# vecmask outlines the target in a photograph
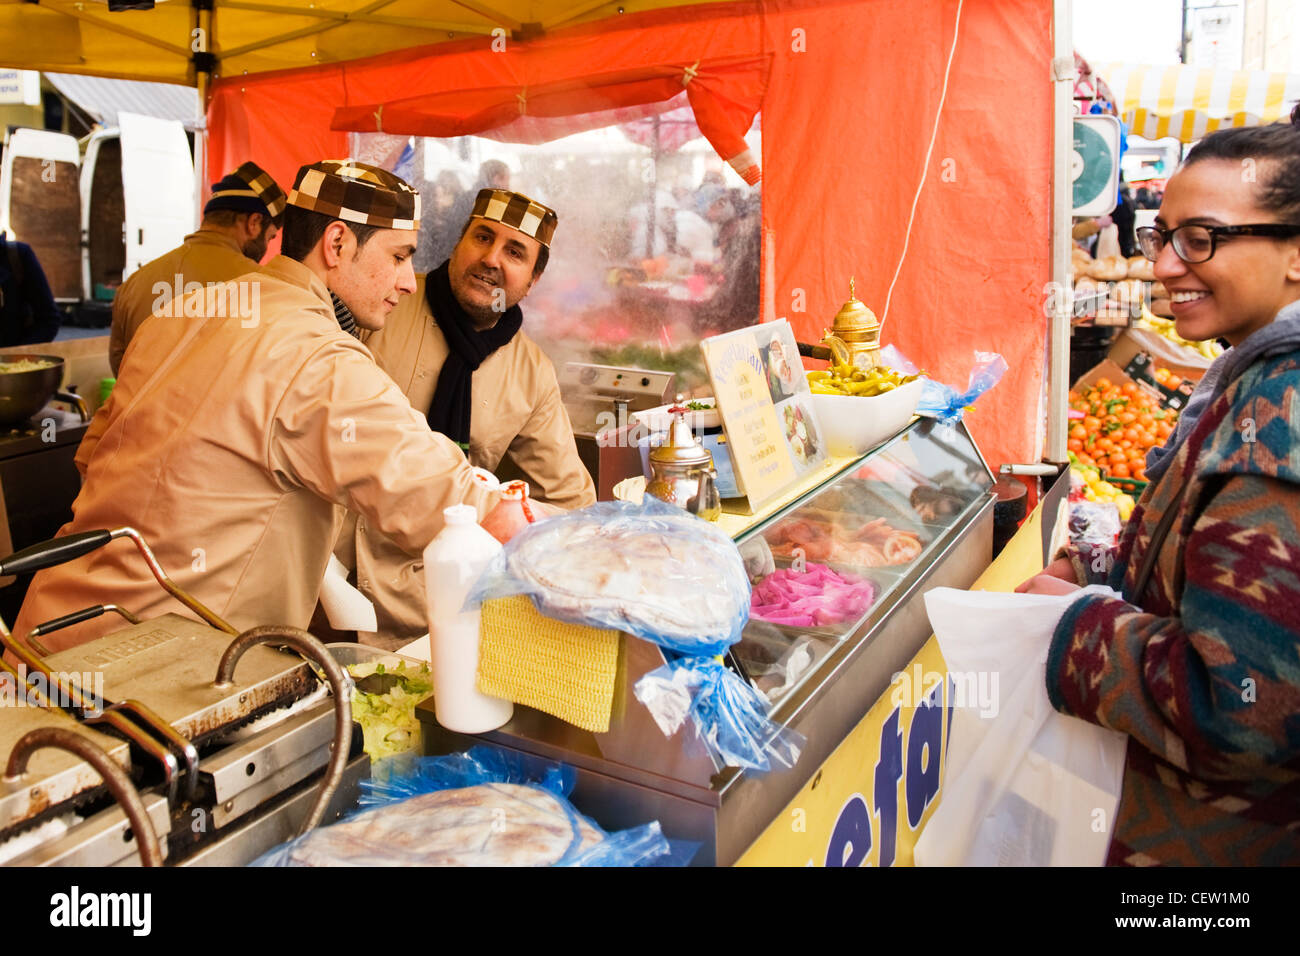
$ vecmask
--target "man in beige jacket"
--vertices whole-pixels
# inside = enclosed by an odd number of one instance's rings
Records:
[[[380,331],[362,332],[362,340],[432,428],[462,445],[472,464],[494,472],[506,460],[529,482],[531,498],[562,511],[591,505],[597,499],[592,479],[579,457],[552,363],[523,331],[520,304],[544,269],[557,222],[556,212],[517,192],[487,187],[478,193],[471,215],[449,261],[417,282],[416,294],[401,302]],[[394,648],[425,633],[427,627],[422,565],[361,516],[346,526],[336,552],[346,566],[356,568],[357,587],[375,603],[380,627],[372,642]]]
[[[153,316],[142,325],[126,355],[117,386],[89,429],[77,456],[86,480],[62,534],[129,525],[139,530],[177,583],[239,629],[271,623],[307,626],[345,507],[359,513],[411,554],[419,554],[442,527],[444,507],[466,501],[485,514],[498,498],[472,479],[472,468],[454,442],[433,431],[359,342],[339,328],[329,298],[333,290],[365,324],[376,328],[416,283],[410,260],[417,238],[419,197],[403,182],[385,171],[345,160],[304,166],[288,199],[282,256],[225,286],[224,301],[207,300],[204,318]],[[130,543],[116,541],[83,558],[37,573],[15,626],[20,637],[39,622],[85,607],[111,601],[146,618],[167,612],[188,613],[159,587]],[[102,616],[42,638],[52,650],[75,646],[121,625]]]
[[[109,364],[116,375],[129,342],[142,323],[156,311],[163,311],[176,299],[198,287],[229,281],[255,268],[282,227],[286,196],[269,174],[252,162],[246,162],[214,185],[199,230],[186,237],[181,246],[141,266],[121,285],[114,298],[109,347]]]

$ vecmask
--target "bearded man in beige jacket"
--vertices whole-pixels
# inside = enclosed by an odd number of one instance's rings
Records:
[[[121,286],[114,297],[108,357],[114,376],[119,373],[122,358],[132,337],[146,319],[196,287],[224,283],[257,267],[283,223],[286,196],[271,176],[254,163],[246,162],[213,186],[199,229],[186,237],[180,246],[139,267]]]
[[[62,534],[129,525],[140,531],[175,582],[239,629],[274,623],[307,627],[345,508],[359,513],[411,555],[418,555],[442,528],[444,507],[465,502],[485,515],[499,497],[481,486],[456,442],[433,431],[361,343],[338,327],[329,293],[345,301],[362,324],[377,329],[416,281],[410,261],[418,236],[419,196],[387,171],[349,161],[326,161],[301,168],[288,200],[281,257],[188,305],[200,318],[179,307],[144,321],[126,354],[117,385],[88,431],[76,458],[86,480]],[[37,623],[93,604],[115,603],[146,618],[186,609],[160,589],[133,547],[119,542],[36,575],[13,632],[21,638]],[[51,651],[75,646],[118,626],[101,616],[42,637]]]
[[[579,457],[570,420],[562,402],[554,367],[538,345],[523,332],[520,304],[545,269],[558,218],[554,211],[521,193],[491,187],[480,191],[450,260],[417,281],[416,294],[400,303],[381,330],[361,332],[362,340],[432,428],[460,444],[473,464],[495,473],[504,463],[528,482],[531,499],[548,511],[571,510],[596,502],[593,480]],[[361,636],[364,642],[395,649],[428,631],[422,560],[413,557],[362,516],[350,516],[335,552],[346,566],[356,569],[356,586],[377,608],[378,632]]]

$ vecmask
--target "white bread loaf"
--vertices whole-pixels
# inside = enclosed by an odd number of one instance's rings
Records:
[[[1117,281],[1127,278],[1128,274],[1127,262],[1120,256],[1107,256],[1093,261],[1088,273],[1094,279],[1105,281]]]
[[[1127,274],[1129,278],[1153,281],[1155,277],[1153,271],[1154,263],[1144,256],[1134,256],[1127,259]]]

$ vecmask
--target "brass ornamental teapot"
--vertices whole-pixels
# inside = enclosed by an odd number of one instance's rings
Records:
[[[831,349],[833,365],[848,365],[865,370],[883,365],[880,355],[880,325],[874,313],[854,296],[854,281],[851,277],[850,284],[850,298],[844,304],[834,318],[832,328],[824,331],[822,342]]]
[[[683,509],[705,520],[715,521],[721,516],[721,501],[716,482],[717,478],[712,456],[696,439],[685,419],[687,410],[682,404],[683,396],[678,394],[676,405],[669,409],[674,417],[665,442],[649,452],[651,478],[646,488],[646,493]]]

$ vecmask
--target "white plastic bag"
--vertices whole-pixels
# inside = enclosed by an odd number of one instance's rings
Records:
[[[1107,587],[1092,586],[1072,595],[1059,596],[974,592],[940,587],[925,594],[928,615],[953,683],[995,688],[996,704],[955,706],[947,752],[947,766],[938,806],[915,846],[914,861],[921,866],[1101,866],[1105,860],[1122,785],[1127,736],[1054,711],[1045,690],[1045,664],[1052,632],[1070,603],[1083,594],[1119,595]]]

